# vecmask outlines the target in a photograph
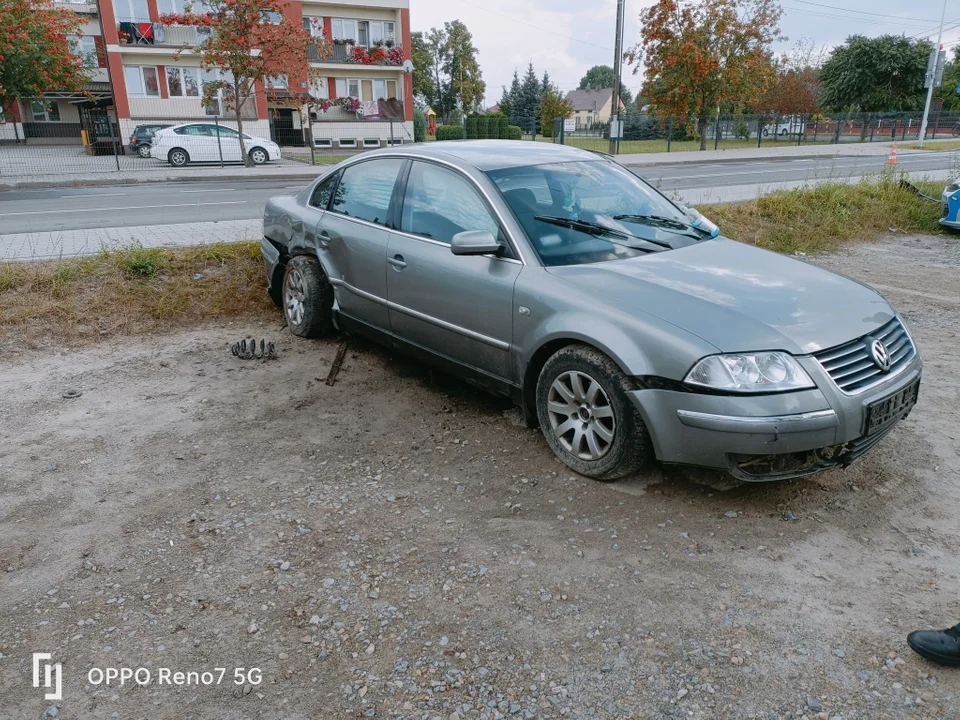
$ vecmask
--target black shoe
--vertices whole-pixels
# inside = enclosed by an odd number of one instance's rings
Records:
[[[955,627],[940,631],[915,631],[910,633],[907,638],[908,645],[917,653],[923,657],[937,664],[949,666],[960,666],[960,623]]]

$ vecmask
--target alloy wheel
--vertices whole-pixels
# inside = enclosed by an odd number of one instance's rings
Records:
[[[567,371],[558,376],[550,386],[547,409],[552,429],[560,443],[568,452],[583,460],[594,461],[603,457],[610,449],[616,433],[616,422],[610,400],[602,386],[595,379],[580,371]]]
[[[151,154],[151,149],[150,145],[146,144],[140,144],[137,149],[138,155],[142,158],[149,158]]]
[[[262,150],[258,149],[251,152],[253,162],[258,165],[266,163],[267,158],[266,153]]]
[[[301,325],[304,317],[305,301],[305,283],[304,278],[300,270],[296,268],[292,268],[286,276],[286,281],[284,285],[284,306],[286,315],[288,322],[296,326]]]

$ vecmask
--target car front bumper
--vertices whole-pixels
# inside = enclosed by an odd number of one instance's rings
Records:
[[[941,197],[941,217],[939,220],[940,225],[955,230],[960,230],[960,191],[949,192],[948,190],[944,190]]]
[[[813,389],[783,394],[743,396],[710,394],[651,388],[632,391],[630,395],[649,431],[657,457],[663,462],[698,466],[728,471],[740,479],[751,481],[777,480],[806,475],[831,467],[848,465],[861,457],[894,428],[896,422],[868,436],[866,432],[867,410],[872,403],[893,396],[918,382],[922,369],[922,359],[917,355],[908,366],[885,382],[859,395],[844,394],[813,359],[799,359],[818,387]]]

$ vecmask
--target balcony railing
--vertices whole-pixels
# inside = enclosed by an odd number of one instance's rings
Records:
[[[325,57],[321,57],[316,47],[311,45],[308,49],[308,62],[321,62],[355,64],[364,64],[382,66],[399,66],[403,64],[403,52],[401,47],[397,45],[368,47],[356,44],[335,42],[332,46],[332,55]],[[354,50],[358,47],[362,48],[366,57],[380,50],[384,56],[380,61],[365,62],[363,58],[359,59],[355,57]]]
[[[147,19],[129,19],[118,22],[118,33],[121,44],[172,46],[179,47],[195,47],[211,37],[213,33],[213,29],[190,26],[167,25]]]

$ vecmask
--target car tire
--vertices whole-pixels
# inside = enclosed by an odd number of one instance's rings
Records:
[[[186,150],[179,148],[172,148],[168,154],[168,162],[175,167],[182,167],[188,164],[190,161],[189,155]]]
[[[765,128],[764,130],[763,128],[762,135],[763,137],[767,137],[769,134],[769,130]]]
[[[146,143],[142,143],[137,146],[137,153],[139,157],[144,158],[150,158],[151,154],[151,145]]]
[[[332,308],[334,296],[333,289],[317,259],[312,257],[299,255],[292,257],[287,263],[283,279],[282,294],[283,310],[290,332],[301,337],[316,338],[329,334],[333,328]]]
[[[249,152],[249,156],[253,165],[263,165],[269,160],[269,156],[266,150],[260,147],[254,147]]]
[[[539,423],[548,444],[562,462],[577,473],[601,481],[615,480],[636,472],[649,462],[653,455],[649,434],[639,413],[627,395],[630,386],[627,378],[612,360],[597,349],[583,345],[571,345],[561,349],[547,360],[539,375],[536,392],[536,404]]]

